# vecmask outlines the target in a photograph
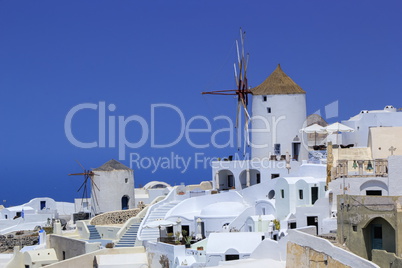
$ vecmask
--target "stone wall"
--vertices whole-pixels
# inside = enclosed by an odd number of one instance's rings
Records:
[[[91,220],[90,224],[93,225],[100,225],[119,224],[123,224],[130,218],[135,217],[141,210],[138,208],[134,208],[136,209],[133,209],[118,211],[107,212],[96,216]]]
[[[394,253],[390,253],[384,250],[372,250],[372,261],[381,267],[391,268],[395,268],[402,267],[402,258],[398,258]]]
[[[343,264],[324,253],[316,251],[308,247],[298,245],[294,243],[288,242],[287,247],[287,252],[286,267],[308,267],[312,268],[325,267],[348,268],[350,268],[350,266]]]
[[[344,268],[349,267],[370,268],[379,267],[378,265],[341,248],[336,246],[327,240],[322,238],[318,237],[293,229],[289,230],[286,260],[286,267],[329,267]]]
[[[36,235],[20,235],[11,234],[7,235],[0,235],[0,253],[11,252],[12,252],[15,246],[22,246],[20,247],[27,246],[32,246],[38,244],[38,236]]]

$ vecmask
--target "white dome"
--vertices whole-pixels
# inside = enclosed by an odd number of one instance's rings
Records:
[[[243,212],[246,207],[244,204],[237,202],[219,202],[217,203],[211,204],[205,207],[201,210],[201,216],[236,216]]]

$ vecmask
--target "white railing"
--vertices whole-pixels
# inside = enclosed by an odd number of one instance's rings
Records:
[[[164,204],[177,200],[182,199],[177,197],[180,195],[177,195],[176,191],[178,187],[179,186],[176,186],[172,188],[172,189],[169,193],[164,199],[157,203],[156,203],[149,207],[149,208],[139,227],[137,234],[137,239],[142,240],[143,240],[141,236],[142,231],[144,228],[144,226],[152,212]],[[185,195],[181,195],[179,196],[183,196]]]
[[[254,212],[255,208],[253,207],[248,207],[229,224],[228,229],[229,230],[236,229],[234,230],[241,231],[245,231],[241,229],[243,229],[245,225],[245,223],[248,217],[255,214]]]
[[[147,212],[151,206],[165,199],[165,196],[160,196],[156,198],[147,206],[134,217],[131,218],[126,221],[122,227],[117,233],[115,238],[117,241],[121,239],[121,238],[126,232],[130,227],[132,225],[136,223],[140,223],[142,219],[146,216]]]

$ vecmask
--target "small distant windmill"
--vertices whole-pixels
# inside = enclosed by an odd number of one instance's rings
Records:
[[[245,33],[240,27],[240,50],[238,41],[236,39],[237,56],[238,61],[237,63],[237,68],[234,62],[234,75],[237,89],[229,90],[221,90],[206,92],[202,92],[202,94],[223,95],[237,95],[238,103],[237,102],[236,125],[237,129],[239,124],[241,113],[240,111],[243,107],[245,118],[245,123],[244,127],[245,133],[245,144],[249,145],[248,130],[248,126],[250,118],[247,107],[248,103],[248,94],[253,93],[249,89],[247,75],[247,68],[249,60],[249,53],[245,57],[244,47]],[[238,67],[238,72],[236,71]]]
[[[83,206],[84,198],[86,201],[88,205],[88,188],[87,183],[89,179],[91,183],[91,189],[94,189],[94,187],[99,190],[98,186],[94,183],[93,176],[99,176],[90,170],[86,170],[82,165],[81,163],[77,161],[77,162],[83,170],[83,172],[81,173],[77,173],[67,174],[70,176],[83,175],[84,177],[84,181],[81,185],[77,191],[78,192],[82,189],[83,189],[82,193],[81,204],[81,209],[83,212]],[[93,195],[93,203],[97,204],[98,206],[98,202],[95,191],[92,191]],[[91,206],[94,210],[94,206],[91,205]]]

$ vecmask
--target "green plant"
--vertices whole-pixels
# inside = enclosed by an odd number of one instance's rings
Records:
[[[275,228],[275,230],[280,230],[280,222],[276,219],[273,220],[273,221]]]
[[[192,238],[191,236],[187,236],[183,238],[186,244],[189,245],[191,244]]]
[[[188,232],[187,230],[182,230],[182,234],[184,237],[187,236]]]
[[[173,238],[173,233],[167,233],[167,237],[171,238],[172,236]]]

